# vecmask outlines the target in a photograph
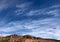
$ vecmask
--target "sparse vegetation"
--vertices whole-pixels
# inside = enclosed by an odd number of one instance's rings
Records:
[[[34,37],[29,35],[21,36],[15,35],[11,35],[9,36],[0,38],[0,42],[60,42],[60,40],[48,39],[43,39],[38,37]]]
[[[0,42],[9,42],[9,39],[3,39],[5,40],[0,40]]]

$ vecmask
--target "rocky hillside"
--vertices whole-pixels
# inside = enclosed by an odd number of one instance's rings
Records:
[[[60,42],[60,40],[49,39],[45,39],[38,37],[31,36],[29,35],[24,35],[24,36],[13,34],[15,35],[12,35],[4,37],[0,37],[0,42]]]

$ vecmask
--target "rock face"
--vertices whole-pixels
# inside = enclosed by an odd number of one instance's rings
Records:
[[[0,42],[60,42],[60,40],[49,39],[45,39],[38,37],[36,37],[28,35],[24,35],[24,36],[14,34],[9,36],[4,37],[0,37]]]

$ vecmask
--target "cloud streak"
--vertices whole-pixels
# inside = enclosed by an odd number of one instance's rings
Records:
[[[60,28],[59,29],[60,25],[59,23],[60,23],[59,21],[60,19],[50,18],[51,19],[38,20],[37,20],[30,22],[25,21],[24,24],[22,24],[19,22],[11,22],[9,26],[7,23],[7,26],[3,28],[2,28],[0,32],[1,32],[1,31],[5,33],[10,32],[16,31],[24,29],[28,30],[29,28],[30,32],[25,32],[25,34],[29,34],[35,36],[37,36],[45,38],[49,38],[60,39],[60,30],[59,32]],[[20,33],[23,32],[22,30]],[[56,20],[57,20],[57,21],[56,22]],[[12,26],[11,27],[11,25],[12,25]],[[5,29],[4,30],[4,28],[5,28]],[[24,33],[23,34],[24,36]]]
[[[59,19],[60,17],[58,18],[58,16],[60,16],[60,10],[59,10],[60,9],[60,6],[58,6],[56,7],[56,6],[54,6],[53,7],[52,6],[48,8],[44,8],[45,9],[31,10],[29,12],[26,12],[24,15],[26,16],[29,16],[29,17],[36,16],[37,15],[38,16],[38,15],[41,16],[43,14],[45,17],[46,15],[52,15],[53,17],[50,17],[50,18],[47,17],[47,18],[41,19],[40,18],[38,20],[32,20],[32,18],[31,18],[31,20],[28,19],[27,20],[23,20],[21,21],[20,19],[19,21],[11,21],[11,22],[9,22],[8,24],[1,26],[1,28],[0,28],[0,32],[2,32],[2,33],[0,33],[0,35],[3,35],[4,36],[4,35],[7,35],[7,33],[18,32],[19,31],[19,33],[23,32],[22,34],[25,35],[25,34],[29,34],[35,36],[43,37],[43,38],[53,38],[53,39],[58,39],[59,40],[60,39],[60,31],[59,31],[60,30],[60,24],[59,23],[60,23],[60,19]],[[23,14],[25,12],[25,10],[27,10],[27,8],[30,6],[30,3],[28,4],[27,3],[20,4],[15,7],[20,8],[18,10],[15,10],[16,14],[20,15],[20,14]],[[27,31],[27,32],[24,32],[19,30],[29,30],[30,32]],[[58,8],[59,7],[59,8]],[[3,22],[4,23],[4,22]]]
[[[39,15],[51,15],[55,17],[59,16],[60,9],[59,11],[60,7],[59,5],[55,5],[51,6],[47,8],[40,9],[36,10],[32,10],[25,14],[28,16],[32,16]]]
[[[17,8],[19,9],[15,11],[16,15],[20,15],[23,14],[27,9],[28,11],[28,9],[32,4],[32,2],[24,2],[26,3],[17,4],[16,7]]]

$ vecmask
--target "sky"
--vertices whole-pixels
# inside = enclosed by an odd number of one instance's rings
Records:
[[[0,0],[0,36],[5,36],[13,34],[29,35],[30,35],[43,38],[47,38],[60,40],[60,0]]]

